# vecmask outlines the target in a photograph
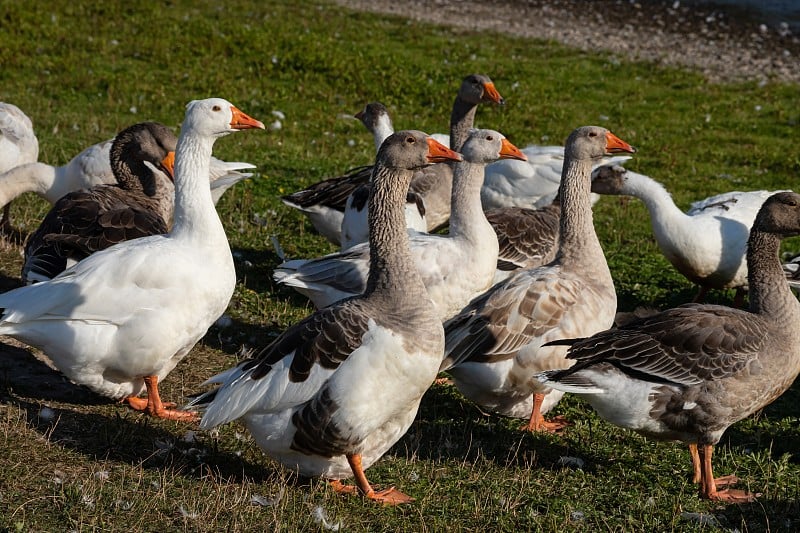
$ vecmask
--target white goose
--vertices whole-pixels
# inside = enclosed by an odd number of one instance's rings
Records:
[[[415,416],[422,396],[434,379],[443,353],[443,331],[411,258],[401,210],[413,171],[433,161],[458,160],[458,155],[420,132],[404,131],[389,136],[379,151],[374,169],[370,217],[371,268],[365,294],[321,310],[286,330],[256,357],[207,380],[222,386],[196,399],[188,407],[204,406],[205,412],[200,425],[206,429],[240,418],[265,453],[299,475],[329,479],[338,493],[360,491],[365,497],[388,504],[406,503],[413,499],[393,488],[375,492],[363,472],[405,434]],[[340,480],[355,476],[356,488],[343,485]]]
[[[682,441],[690,445],[695,482],[700,484],[700,497],[737,503],[754,501],[756,494],[720,487],[737,482],[734,476],[714,479],[712,467],[712,450],[728,427],[772,402],[791,386],[800,372],[800,305],[788,287],[778,257],[781,238],[800,234],[800,195],[783,191],[768,198],[760,209],[748,238],[747,259],[749,270],[749,310],[704,304],[683,305],[583,339],[569,339],[555,342],[571,346],[567,355],[573,364],[569,369],[545,371],[538,377],[546,386],[581,395],[608,421],[651,437]]]
[[[247,116],[222,98],[189,102],[176,152],[174,223],[169,233],[124,242],[96,253],[51,280],[20,288],[0,295],[0,334],[8,335],[42,350],[68,378],[104,396],[125,401],[132,407],[156,416],[175,419],[192,418],[190,413],[165,409],[159,397],[157,385],[189,351],[225,309],[233,292],[236,280],[233,262],[225,233],[213,204],[208,183],[212,146],[217,138],[245,128],[264,128],[264,124]],[[137,396],[146,388],[149,394],[146,400]]]
[[[344,250],[368,240],[367,206],[370,186],[368,182],[361,185],[353,191],[347,199],[342,218],[341,229],[341,249]],[[383,104],[376,102],[371,102],[355,115],[373,135],[377,152],[383,142],[394,130],[387,109]],[[410,230],[421,232],[427,231],[424,203],[419,195],[409,190],[407,197],[404,211],[406,220],[406,225]]]
[[[461,312],[446,323],[446,357],[440,370],[449,372],[458,388],[467,398],[492,411],[509,416],[529,418],[525,429],[554,431],[563,427],[563,422],[547,422],[540,416],[559,400],[562,393],[555,393],[537,381],[536,375],[543,370],[566,367],[565,346],[542,347],[549,340],[586,335],[607,329],[613,323],[616,307],[616,295],[611,275],[593,225],[590,195],[591,166],[606,154],[624,151],[632,153],[635,149],[602,127],[583,127],[576,130],[567,138],[560,196],[561,206],[559,245],[556,259],[548,265],[519,271],[469,303]]]
[[[35,134],[31,120],[25,113],[16,106],[10,103],[0,102],[0,174],[5,172],[17,166],[37,161],[39,149],[38,140]],[[10,229],[9,207],[7,203],[4,207],[2,225]]]
[[[709,289],[737,288],[737,301],[741,301],[747,282],[746,247],[749,230],[763,202],[776,191],[727,192],[693,203],[690,209],[685,213],[678,208],[663,185],[647,176],[630,171],[618,166],[609,166],[599,170],[592,183],[592,191],[602,194],[635,196],[644,202],[650,214],[655,239],[661,251],[677,270],[701,288],[694,301],[701,301]]]
[[[417,233],[410,236],[412,255],[436,308],[436,314],[442,321],[458,312],[468,301],[490,287],[497,264],[498,243],[496,235],[484,216],[480,203],[480,189],[486,164],[500,158],[524,158],[520,151],[495,130],[472,130],[461,150],[464,160],[456,165],[452,189],[452,205],[448,235]],[[298,260],[283,262],[275,271],[274,278],[280,283],[293,287],[310,298],[319,309],[342,299],[362,293],[365,289],[370,261],[370,251],[367,245],[361,244],[344,251],[308,261]]]

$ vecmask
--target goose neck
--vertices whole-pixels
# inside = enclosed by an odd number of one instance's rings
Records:
[[[11,169],[0,175],[0,205],[4,205],[23,193],[28,192],[34,192],[41,196],[45,196],[55,183],[57,168],[43,163],[35,162],[18,166]]]
[[[594,228],[590,194],[590,177],[592,165],[590,160],[581,160],[568,158],[564,163],[561,182],[558,193],[561,205],[559,245],[558,257],[562,263],[566,261],[575,262],[587,262],[591,264],[606,264],[602,249]],[[598,263],[599,258],[603,259]]]
[[[175,196],[175,205],[173,225],[170,235],[176,238],[194,239],[203,242],[215,242],[221,238],[226,239],[224,230],[214,207],[208,179],[214,139],[204,138],[189,131],[183,133],[179,139],[176,150],[174,174]]]
[[[790,289],[778,257],[780,245],[780,239],[777,235],[752,229],[748,240],[747,253],[749,296],[750,311],[765,316],[771,321],[791,324],[792,329],[797,327],[800,316],[800,306]]]
[[[644,175],[628,172],[628,179],[622,193],[641,199],[649,211],[654,224],[671,219],[676,219],[688,217],[685,213],[676,206],[670,194],[662,184]]]
[[[373,132],[373,139],[375,144],[376,152],[379,150],[385,139],[394,133],[394,128],[388,116],[381,116],[376,123]]]
[[[370,255],[370,266],[365,293],[365,297],[377,293],[387,294],[395,298],[419,297],[425,294],[425,289],[411,256],[404,215],[404,207],[406,194],[412,175],[411,171],[400,169],[390,169],[381,165],[376,165],[373,175],[373,185],[370,191],[368,218]]]
[[[450,125],[450,148],[456,151],[460,151],[467,139],[469,134],[469,130],[473,127],[477,109],[477,105],[468,102],[459,97],[456,97],[451,114]]]
[[[451,206],[449,235],[454,236],[462,236],[471,237],[479,228],[488,227],[492,231],[483,212],[480,195],[486,165],[481,163],[474,163],[463,161],[455,164],[451,194]]]

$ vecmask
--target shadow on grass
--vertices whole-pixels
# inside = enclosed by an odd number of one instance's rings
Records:
[[[579,455],[585,462],[584,470],[592,471],[607,461],[606,457],[596,455],[588,448],[571,436],[568,429],[562,434],[534,433],[520,429],[526,420],[506,417],[485,412],[461,396],[453,385],[435,385],[425,394],[416,421],[397,446],[406,447],[409,456],[439,462],[455,458],[468,462],[487,460],[504,467],[563,469],[562,458]]]

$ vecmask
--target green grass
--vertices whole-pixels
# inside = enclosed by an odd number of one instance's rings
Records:
[[[82,149],[140,120],[158,120],[177,128],[187,100],[222,95],[253,116],[271,123],[273,109],[285,113],[282,130],[241,133],[216,143],[216,156],[258,164],[258,177],[231,190],[218,206],[235,254],[240,282],[229,310],[234,325],[212,331],[164,383],[164,397],[180,401],[210,375],[237,362],[243,347],[261,346],[312,309],[301,297],[272,283],[271,273],[278,260],[269,239],[274,235],[290,257],[310,257],[332,250],[299,214],[280,204],[279,196],[369,161],[375,148],[359,122],[347,118],[372,99],[389,105],[396,127],[445,132],[454,92],[465,75],[477,71],[491,75],[508,105],[479,110],[477,123],[503,131],[515,144],[559,144],[575,126],[600,123],[640,149],[628,166],[665,183],[679,205],[730,189],[791,188],[799,175],[797,85],[709,84],[698,74],[564,48],[550,43],[422,25],[395,18],[348,12],[322,3],[220,2],[18,2],[0,0],[0,100],[17,104],[32,117],[40,142],[40,160],[61,165]],[[367,472],[373,484],[395,484],[418,500],[405,508],[384,508],[354,497],[340,497],[319,481],[298,480],[262,455],[242,427],[232,424],[211,435],[177,423],[149,420],[74,389],[59,395],[60,378],[23,351],[6,347],[2,359],[14,358],[38,373],[40,381],[23,383],[8,369],[0,377],[0,531],[93,530],[324,530],[319,515],[349,531],[535,530],[715,530],[681,516],[685,512],[713,515],[721,527],[749,531],[791,530],[800,527],[800,432],[797,421],[798,391],[793,389],[762,412],[728,429],[714,458],[717,474],[737,473],[746,488],[764,493],[756,504],[727,507],[699,500],[690,481],[688,452],[679,444],[654,442],[605,424],[582,402],[568,397],[555,410],[578,422],[561,437],[521,434],[518,421],[485,415],[447,386],[434,386],[424,400],[418,420],[395,448]],[[606,197],[596,206],[596,223],[625,311],[640,305],[667,307],[688,301],[695,291],[657,251],[642,203]],[[14,223],[26,232],[34,229],[47,206],[36,197],[27,197],[13,204]],[[5,243],[0,252],[0,277],[6,288],[15,284],[19,271],[19,246]],[[584,467],[561,466],[559,457],[580,457]],[[711,300],[729,303],[733,293],[717,292]],[[40,417],[43,405],[53,410],[54,418]],[[270,505],[250,503],[255,495]]]

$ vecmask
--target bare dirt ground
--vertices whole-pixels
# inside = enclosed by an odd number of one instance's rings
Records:
[[[554,41],[585,50],[603,50],[634,59],[650,61],[659,64],[687,67],[699,70],[711,81],[778,81],[800,83],[800,36],[792,34],[789,25],[766,25],[747,15],[708,6],[689,6],[677,0],[669,2],[622,0],[362,0],[334,0],[340,5],[357,10],[391,14],[427,22],[449,25],[475,30],[489,30],[520,36]]]

